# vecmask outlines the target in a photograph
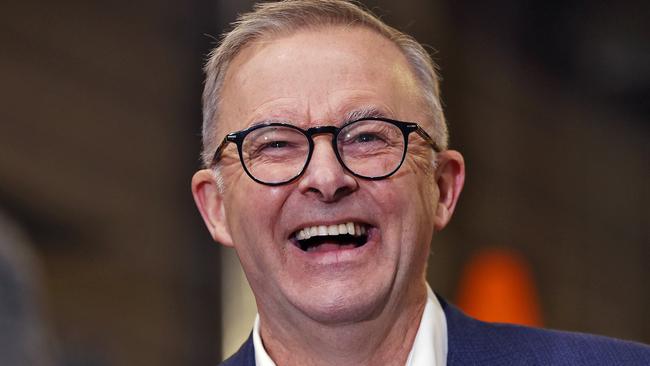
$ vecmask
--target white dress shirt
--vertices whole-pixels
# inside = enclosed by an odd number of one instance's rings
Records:
[[[426,303],[415,339],[408,357],[405,366],[445,366],[446,364],[448,346],[447,341],[447,327],[445,315],[441,306],[430,287],[427,284],[427,299]],[[276,366],[275,362],[270,358],[263,345],[260,335],[260,320],[258,314],[255,319],[253,331],[253,341],[254,345],[256,366]]]

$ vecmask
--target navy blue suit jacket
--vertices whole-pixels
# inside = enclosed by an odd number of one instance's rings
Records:
[[[605,365],[650,366],[650,346],[600,336],[540,329],[507,324],[486,323],[469,317],[456,308],[439,297],[440,302],[446,316],[448,336],[448,347],[447,366],[462,365],[550,365],[583,366]],[[220,365],[224,366],[255,366],[254,345],[250,337],[235,354]]]

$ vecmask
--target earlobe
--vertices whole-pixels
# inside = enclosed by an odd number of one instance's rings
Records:
[[[191,187],[195,203],[213,239],[217,242],[225,246],[233,246],[232,240],[226,220],[224,205],[223,194],[219,189],[214,175],[212,171],[208,169],[197,171],[192,178]]]
[[[438,154],[438,166],[435,174],[439,192],[439,197],[436,209],[434,225],[436,231],[443,229],[451,219],[464,184],[465,174],[465,166],[463,157],[458,151],[448,150]]]

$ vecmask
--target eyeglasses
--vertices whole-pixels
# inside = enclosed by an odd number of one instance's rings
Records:
[[[420,136],[437,152],[442,151],[429,135],[416,123],[402,122],[385,118],[365,118],[349,122],[340,127],[332,126],[319,126],[304,130],[294,125],[283,123],[271,123],[253,126],[247,129],[227,134],[214,154],[211,166],[217,165],[223,151],[229,143],[236,143],[241,163],[246,173],[255,181],[262,184],[273,186],[289,183],[303,174],[310,161],[314,148],[313,136],[321,134],[332,134],[332,147],[340,164],[353,175],[364,179],[377,180],[389,177],[400,168],[406,155],[410,133],[415,132]]]

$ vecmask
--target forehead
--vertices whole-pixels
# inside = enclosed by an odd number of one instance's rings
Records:
[[[279,120],[300,125],[335,123],[347,113],[362,108],[376,109],[393,118],[412,119],[419,106],[419,87],[404,55],[393,42],[372,30],[356,26],[330,26],[313,29],[300,30],[291,34],[258,40],[245,47],[235,58],[228,69],[222,90],[219,128],[222,132],[242,129],[260,121]]]

